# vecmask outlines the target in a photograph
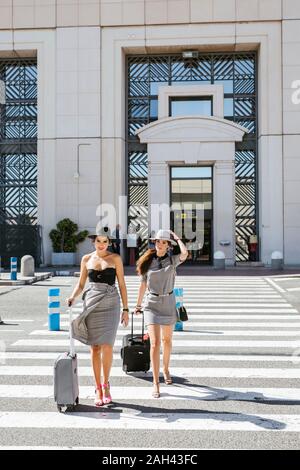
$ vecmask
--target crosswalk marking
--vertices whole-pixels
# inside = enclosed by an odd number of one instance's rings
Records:
[[[290,315],[286,314],[285,315],[275,314],[253,314],[249,315],[245,314],[239,314],[241,315],[233,314],[232,315],[224,314],[219,315],[213,314],[205,314],[197,315],[189,314],[189,320],[200,319],[209,319],[213,320],[218,319],[237,319],[241,320],[248,319],[253,319],[257,320],[264,319],[271,319],[275,320],[279,319],[284,320],[299,320],[300,317],[297,311],[297,314]],[[61,317],[63,319],[69,318],[69,315],[62,314]],[[137,321],[140,317],[138,317],[133,320]]]
[[[133,429],[162,430],[193,430],[246,431],[258,431],[275,430],[285,432],[300,432],[300,415],[290,414],[273,414],[213,413],[193,412],[195,413],[178,413],[174,412],[148,413],[135,412],[131,413],[78,412],[68,413],[61,414],[56,412],[0,412],[0,428],[57,428],[72,429],[70,428],[91,429],[122,429],[126,430]]]
[[[173,376],[184,377],[232,377],[255,378],[279,378],[300,379],[300,368],[296,368],[296,367],[288,369],[284,368],[216,368],[207,368],[187,367],[183,368],[177,367],[172,367],[172,372]],[[53,376],[53,367],[43,366],[13,366],[13,374],[19,376]],[[123,377],[126,375],[120,367],[112,367],[111,372],[111,377]],[[80,367],[80,377],[91,377],[91,367]],[[4,376],[10,375],[12,374],[12,370],[11,366],[0,366],[0,374]],[[144,372],[138,373],[138,375],[144,375]]]
[[[256,327],[261,328],[265,327],[286,329],[291,327],[298,328],[300,327],[300,322],[294,321],[289,321],[287,324],[283,325],[279,322],[224,322],[220,322],[215,320],[214,322],[201,322],[193,321],[192,326],[195,327],[242,327],[247,328]],[[67,329],[69,326],[69,322],[60,322],[60,327],[62,328],[66,327]],[[135,320],[134,325],[142,326],[142,320]],[[49,325],[46,323],[42,326],[46,327]],[[130,325],[129,327],[126,329],[130,329]],[[187,326],[188,329],[188,323]]]
[[[212,361],[219,362],[223,361],[228,362],[283,362],[300,361],[300,357],[292,357],[289,355],[282,356],[274,355],[257,355],[237,354],[233,355],[227,354],[187,354],[174,352],[172,355],[172,363],[180,361],[197,361],[197,363],[201,362]],[[58,352],[8,352],[0,352],[0,359],[9,360],[32,360],[57,360]],[[78,356],[79,360],[86,360],[90,361],[91,357],[90,352],[78,352]],[[120,353],[114,353],[113,358],[115,360],[120,360]]]
[[[48,332],[47,310],[35,327],[19,340],[15,339],[6,351],[0,351],[0,434],[6,437],[0,440],[0,450],[15,443],[17,448],[26,447],[26,435],[29,429],[45,429],[43,441],[37,441],[36,448],[52,445],[51,432],[62,432],[66,430],[99,429],[116,430],[143,430],[150,439],[159,431],[204,431],[232,432],[237,431],[251,432],[261,430],[267,432],[300,432],[300,416],[298,409],[300,402],[300,352],[300,318],[298,310],[270,283],[265,279],[226,277],[176,277],[176,285],[184,288],[184,303],[190,316],[182,332],[174,332],[170,371],[174,381],[173,385],[167,386],[161,381],[159,401],[152,398],[152,371],[127,374],[123,373],[120,352],[123,335],[130,333],[130,328],[119,327],[113,353],[112,383],[113,407],[82,411],[81,406],[73,413],[58,414],[53,398],[53,365],[60,351],[67,351],[69,347],[68,332],[69,314],[64,304],[60,315],[62,332]],[[80,384],[80,405],[92,407],[94,398],[94,382],[91,364],[90,347],[76,341],[79,364],[78,368]],[[139,278],[127,277],[130,311],[135,307],[139,284]],[[83,304],[80,297],[73,308],[74,317],[82,311]],[[134,332],[139,332],[142,320],[141,316],[134,316]],[[10,436],[12,428],[18,428],[21,437],[12,441]],[[17,399],[18,410],[14,406],[12,401]],[[165,433],[160,433],[163,443]],[[267,412],[272,404],[272,413]]]
[[[282,340],[270,341],[266,340],[262,341],[256,340],[246,340],[240,341],[236,340],[213,340],[213,341],[202,338],[198,340],[176,340],[176,344],[174,341],[174,347],[185,347],[186,349],[198,347],[199,348],[212,347],[217,348],[221,347],[256,348],[287,348],[291,349],[300,347],[300,341],[286,341]],[[69,341],[67,340],[30,339],[26,340],[19,340],[12,344],[15,346],[38,346],[42,347],[47,346],[62,347],[66,350],[69,346]],[[122,346],[122,341],[117,339],[114,345],[118,347]],[[75,341],[75,345],[77,346],[86,348],[87,346],[82,345],[79,341]]]
[[[279,330],[265,331],[237,330],[233,330],[205,331],[206,330],[198,331],[194,330],[188,331],[173,332],[173,337],[177,338],[178,337],[183,338],[187,336],[214,336],[218,335],[227,336],[264,336],[279,337],[284,336],[295,337],[300,336],[300,331],[293,330],[285,331]],[[69,331],[55,331],[39,330],[35,330],[30,333],[30,335],[41,336],[69,336]],[[129,327],[128,329],[123,328],[123,330],[118,330],[116,335],[122,337],[130,331]]]
[[[276,284],[272,279],[266,278],[266,280],[271,286],[275,288],[278,292],[283,293],[285,292],[285,290]]]
[[[161,388],[161,397],[165,400],[202,400],[206,401],[221,400],[232,400],[247,401],[251,400],[266,401],[294,401],[300,403],[300,388],[225,388],[213,390],[208,387],[178,386],[173,386]],[[53,386],[45,385],[0,385],[0,398],[49,398],[53,399]],[[149,400],[153,399],[151,395],[151,383],[148,387],[138,386],[139,387],[127,386],[113,386],[113,394],[114,400]],[[80,386],[80,399],[94,399],[94,388],[91,386]]]
[[[4,327],[1,327],[2,333],[14,333],[19,332],[17,333],[24,332],[24,330],[18,329],[8,329]]]
[[[31,319],[21,319],[17,318],[16,320],[16,318],[12,319],[13,318],[8,318],[6,321],[4,315],[2,319],[5,323],[31,323],[35,321]]]
[[[277,303],[271,303],[273,304],[267,303],[249,302],[246,307],[261,307],[269,309],[270,308],[282,308],[280,309],[292,308],[292,305],[285,302]],[[200,303],[201,307],[227,307],[227,308],[231,307],[235,308],[236,307],[242,307],[246,304],[244,303],[240,303],[234,302],[236,303],[224,302],[202,302]],[[199,303],[184,302],[185,306],[188,307],[192,308]],[[133,304],[129,303],[129,307],[132,306],[136,306]],[[79,311],[83,309],[77,309],[74,311]]]

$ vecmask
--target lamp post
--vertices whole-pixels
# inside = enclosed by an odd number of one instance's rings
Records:
[[[85,146],[89,146],[92,144],[86,143],[81,143],[77,145],[77,155],[76,172],[74,174],[74,178],[77,179],[78,179],[80,175],[79,170],[79,161],[80,151],[80,147]]]
[[[77,145],[77,154],[76,171],[73,176],[75,180],[77,180],[77,222],[79,225],[79,181],[80,173],[79,171],[80,167],[80,163],[79,159],[80,155],[80,147],[85,146],[89,146],[92,144],[85,143],[81,143]]]

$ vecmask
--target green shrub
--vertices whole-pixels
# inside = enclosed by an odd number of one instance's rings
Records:
[[[70,219],[66,218],[57,223],[57,229],[53,229],[49,234],[49,236],[52,242],[53,251],[56,253],[64,252],[69,253],[71,252],[74,253],[77,251],[77,247],[78,243],[83,242],[88,235],[88,231],[85,230],[78,233],[76,233],[78,229],[78,225],[73,222]]]

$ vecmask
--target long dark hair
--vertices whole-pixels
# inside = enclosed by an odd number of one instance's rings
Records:
[[[156,249],[155,248],[153,249],[149,249],[140,257],[136,263],[137,268],[136,270],[139,275],[143,275],[146,274],[149,268],[156,253]]]
[[[136,263],[137,268],[136,270],[139,275],[143,275],[146,274],[156,254],[156,248],[152,248],[154,249],[149,249],[140,257]],[[171,246],[170,242],[168,242],[169,247]]]

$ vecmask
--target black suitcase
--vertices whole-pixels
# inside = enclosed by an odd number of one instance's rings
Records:
[[[131,372],[139,372],[137,371],[147,372],[150,368],[150,340],[148,334],[144,335],[144,315],[142,311],[142,334],[133,334],[133,312],[132,315],[131,334],[125,335],[123,338],[121,352],[121,357],[123,361],[123,369],[126,373]]]
[[[61,413],[63,406],[68,410],[75,410],[75,407],[79,402],[78,367],[77,361],[77,357],[74,346],[74,340],[72,336],[71,324],[72,320],[72,306],[70,309],[70,325],[69,329],[70,333],[70,351],[59,355],[54,364],[54,399],[57,404],[57,408]]]

